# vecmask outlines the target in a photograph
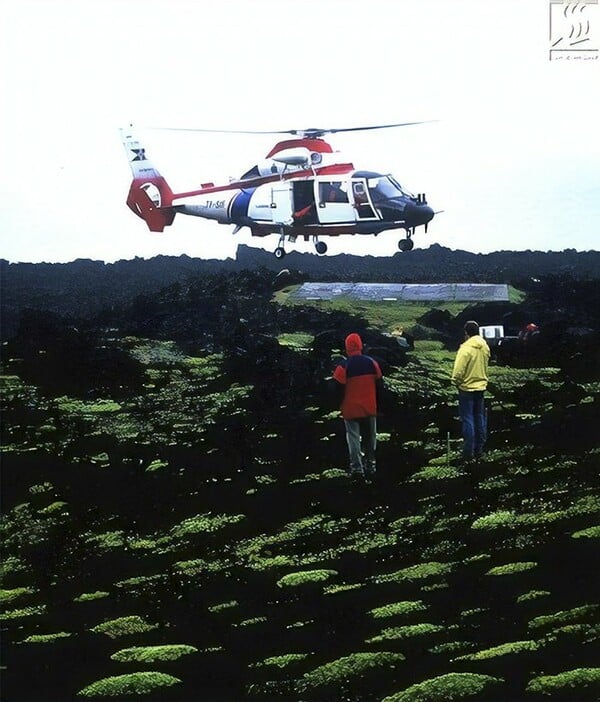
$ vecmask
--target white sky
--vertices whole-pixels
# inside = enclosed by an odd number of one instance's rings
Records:
[[[147,152],[176,191],[242,174],[271,149],[278,137],[145,131],[141,127],[151,125],[253,130],[354,126],[431,119],[439,122],[399,129],[332,135],[327,139],[358,167],[391,173],[412,192],[426,192],[431,206],[445,211],[414,239],[419,248],[434,243],[473,251],[598,249],[600,234],[600,60],[549,60],[549,0],[369,0],[102,0],[16,0],[4,3],[0,31],[0,212],[1,256],[11,261],[69,261],[79,257],[111,261],[162,254],[220,258],[234,255],[238,242],[274,250],[278,237],[252,238],[246,228],[233,237],[231,227],[179,215],[163,234],[153,233],[124,205],[131,176],[117,129],[136,124]],[[329,251],[389,255],[397,252],[398,231],[378,236],[328,238]],[[586,7],[592,45],[600,49],[600,5]],[[312,244],[299,244],[296,249],[313,251]]]

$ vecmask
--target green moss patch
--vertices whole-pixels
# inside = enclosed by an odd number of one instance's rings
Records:
[[[491,676],[468,673],[448,673],[414,685],[405,690],[385,698],[382,702],[450,702],[480,695],[491,686],[500,683],[500,679]]]
[[[596,613],[600,609],[600,605],[585,605],[574,608],[536,617],[529,622],[530,629],[550,629],[573,623],[582,621]]]
[[[424,481],[447,480],[452,480],[461,477],[461,473],[457,468],[450,466],[442,466],[428,466],[413,474],[409,481],[412,483]]]
[[[200,558],[183,561],[179,561],[173,564],[174,569],[184,575],[189,576],[193,576],[210,573],[217,573],[230,567],[229,563],[223,560],[217,558],[209,560]]]
[[[142,617],[135,615],[118,618],[106,621],[92,628],[91,631],[95,633],[101,633],[113,638],[135,634],[145,633],[158,628],[158,624],[151,624],[146,621]]]
[[[183,656],[198,652],[198,649],[194,646],[174,644],[175,645],[162,645],[138,647],[134,647],[123,649],[111,655],[111,660],[128,663],[134,662],[141,663],[151,663],[177,660]]]
[[[365,586],[363,583],[344,583],[340,584],[330,585],[324,587],[323,592],[326,595],[333,595],[345,592],[361,589]]]
[[[345,470],[336,468],[331,468],[323,471],[320,475],[320,479],[325,480],[333,480],[341,478],[346,478],[347,474]],[[337,415],[337,411],[335,414]]]
[[[490,648],[458,657],[456,660],[476,661],[492,659],[498,657],[525,652],[530,652],[538,650],[541,646],[540,642],[532,640],[525,640],[523,641],[518,641],[501,644]]]
[[[289,587],[296,587],[311,583],[324,582],[339,574],[334,570],[319,569],[321,570],[314,570],[294,572],[284,576],[277,581],[277,586],[282,588]]]
[[[0,621],[6,621],[19,619],[44,614],[46,611],[46,605],[40,605],[36,606],[32,606],[10,610],[0,614]]]
[[[166,582],[167,576],[163,574],[153,574],[155,575],[143,576],[137,576],[126,579],[127,580],[118,581],[114,583],[115,587],[131,590],[141,589],[145,591],[152,587]]]
[[[285,669],[290,666],[297,664],[309,658],[311,654],[305,653],[290,653],[282,655],[273,656],[251,665],[250,667],[259,668],[264,668],[262,667],[270,668]]]
[[[368,612],[375,618],[384,618],[402,615],[412,614],[418,612],[422,612],[428,609],[427,607],[422,601],[418,600],[416,601],[400,601],[372,609]]]
[[[159,688],[170,687],[181,682],[181,680],[173,676],[158,672],[138,672],[132,674],[108,677],[95,682],[81,690],[77,694],[84,697],[120,697],[130,695],[141,695],[150,693]]]
[[[577,531],[572,534],[572,538],[581,539],[596,539],[600,538],[600,525],[596,525],[582,530]]]
[[[27,572],[27,567],[23,561],[12,554],[11,556],[5,556],[4,560],[0,564],[0,582],[3,582],[9,576]]]
[[[497,576],[502,576],[511,575],[530,570],[538,566],[536,562],[514,562],[495,567],[487,571],[486,575]]]
[[[522,529],[546,528],[551,525],[560,521],[573,519],[584,516],[597,514],[600,510],[600,499],[593,495],[586,495],[574,501],[576,502],[563,510],[550,509],[520,514],[510,510],[500,510],[476,519],[471,526],[472,529],[488,531],[499,529],[517,530]]]
[[[517,515],[511,511],[502,510],[486,515],[475,520],[470,528],[484,530],[491,530],[504,527],[511,528],[516,525]]]
[[[434,634],[443,630],[446,627],[430,623],[421,623],[417,624],[383,629],[380,634],[374,637],[367,639],[367,643],[379,643],[384,641],[401,640]]]
[[[250,626],[266,622],[268,618],[265,616],[258,616],[243,620],[233,625],[235,627],[243,627]]]
[[[231,609],[237,607],[239,604],[237,600],[231,600],[226,602],[225,602],[214,605],[208,607],[208,611],[212,613],[217,613]]]
[[[545,635],[545,641],[552,642],[569,637],[578,642],[587,643],[595,642],[600,640],[600,624],[576,623],[578,624],[569,624],[554,628],[550,632]]]
[[[17,587],[19,588],[5,589],[0,589],[0,604],[5,605],[10,604],[16,600],[21,598],[27,595],[33,594],[37,591],[33,588],[29,587]]]
[[[99,534],[94,534],[88,535],[85,539],[86,546],[87,545],[95,546],[100,552],[121,548],[125,545],[125,533],[121,530],[117,530],[115,531],[110,531]]]
[[[289,347],[295,349],[309,349],[313,343],[314,337],[312,334],[297,332],[292,333],[282,333],[277,338],[280,345]]]
[[[300,689],[309,689],[327,686],[342,686],[356,678],[360,678],[369,671],[383,668],[392,669],[405,658],[402,654],[389,652],[357,652],[320,666],[305,674],[299,684]]]
[[[477,616],[489,611],[489,609],[485,608],[474,608],[470,609],[461,611],[459,615],[461,619],[465,619]]]
[[[452,572],[455,564],[432,561],[411,566],[391,573],[379,575],[374,577],[375,583],[402,582],[413,582],[425,579],[444,576]]]
[[[82,602],[93,601],[98,599],[102,599],[109,596],[111,593],[104,591],[94,591],[96,592],[84,593],[73,599],[74,602]]]
[[[326,514],[318,514],[308,516],[285,525],[280,531],[269,535],[265,534],[249,539],[244,540],[235,548],[238,556],[248,562],[248,565],[254,569],[263,569],[263,561],[273,557],[285,558],[289,561],[296,562],[299,557],[286,554],[275,554],[275,550],[296,542],[300,545],[295,550],[307,551],[307,545],[312,541],[317,541],[321,552],[323,539],[347,530],[349,519],[335,519]]]
[[[585,699],[590,699],[592,695],[594,699],[598,699],[595,693],[600,693],[600,668],[578,668],[555,675],[537,677],[532,679],[527,686],[527,691],[538,693],[545,695],[552,695],[569,691],[569,699],[576,700],[582,699],[582,695],[585,694]],[[590,697],[586,694],[590,692]]]
[[[66,632],[56,632],[58,633],[44,634],[39,634],[31,635],[24,639],[21,643],[52,643],[60,639],[69,638],[73,634]]]
[[[68,503],[64,501],[55,501],[50,504],[42,509],[38,510],[38,514],[46,516],[62,514],[65,512],[68,507]]]
[[[455,654],[462,653],[467,650],[472,650],[475,646],[474,642],[466,641],[454,641],[450,642],[447,642],[435,645],[428,649],[431,654]]]
[[[427,524],[427,518],[423,515],[415,515],[413,516],[403,517],[390,523],[389,526],[389,530],[392,531],[406,532],[421,527],[425,527]]]
[[[536,600],[551,595],[550,591],[542,590],[532,590],[517,597],[516,602],[520,604],[526,602]]]
[[[266,571],[272,569],[279,569],[295,567],[299,567],[303,565],[308,565],[314,562],[317,558],[312,558],[302,559],[294,555],[288,555],[281,554],[274,556],[262,556],[260,555],[252,556],[248,564],[251,569],[257,571]]]
[[[398,541],[398,536],[395,534],[390,534],[386,532],[376,532],[372,530],[361,530],[345,537],[338,552],[347,551],[364,554],[377,549],[387,549],[395,547]]]
[[[206,513],[186,519],[178,525],[172,528],[172,532],[175,537],[180,537],[203,533],[213,533],[232,525],[238,524],[245,519],[245,515],[240,514],[230,515],[226,514],[216,515],[212,515],[212,513]]]
[[[146,472],[154,472],[162,470],[168,467],[169,465],[168,461],[164,461],[159,459],[155,459],[146,467]]]

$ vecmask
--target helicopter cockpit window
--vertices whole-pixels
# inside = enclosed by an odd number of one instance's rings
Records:
[[[348,203],[349,201],[346,183],[341,181],[331,181],[327,182],[319,182],[319,200],[321,204],[337,202],[340,203]]]
[[[388,177],[389,179],[396,187],[400,189],[404,196],[408,197],[409,198],[414,198],[415,196],[409,191],[398,183],[398,182],[393,176],[389,175]]]
[[[399,183],[389,176],[378,176],[369,178],[367,182],[370,193],[374,203],[380,202],[401,197],[411,197],[408,193],[403,190]]]

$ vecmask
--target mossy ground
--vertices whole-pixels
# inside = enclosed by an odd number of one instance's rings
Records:
[[[17,365],[3,376],[6,415],[3,470],[7,491],[2,529],[6,558],[1,571],[6,685],[13,700],[72,699],[99,694],[180,702],[191,699],[330,700],[343,688],[346,699],[376,702],[383,700],[518,699],[561,689],[572,681],[585,690],[597,683],[590,670],[598,636],[594,558],[600,502],[594,479],[598,456],[559,436],[546,437],[544,422],[550,408],[559,405],[565,379],[559,369],[491,367],[489,452],[476,467],[460,466],[455,394],[448,383],[453,355],[434,339],[419,339],[403,367],[389,367],[379,425],[378,476],[373,485],[352,485],[345,479],[346,450],[341,422],[322,389],[318,371],[291,394],[283,385],[310,367],[310,330],[283,331],[259,370],[254,359],[188,352],[174,342],[128,337],[117,342],[143,367],[145,388],[118,397],[75,398],[49,395],[19,378]],[[361,305],[373,328],[386,331],[402,323],[408,331],[427,308]],[[587,382],[582,396],[598,403],[600,385]],[[286,364],[284,373],[269,375],[274,362]],[[521,393],[527,382],[536,382],[537,394]],[[566,422],[575,405],[562,406]]]

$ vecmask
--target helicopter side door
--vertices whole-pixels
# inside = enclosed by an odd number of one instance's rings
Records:
[[[377,219],[371,204],[367,186],[364,180],[352,180],[352,192],[357,219],[361,220],[370,219]]]
[[[332,180],[319,180],[315,182],[317,209],[319,222],[323,224],[354,222],[355,220],[354,208],[350,202],[348,192],[349,182],[338,177],[338,179]]]
[[[292,189],[292,183],[287,181],[281,181],[273,184],[271,192],[271,208],[272,220],[274,224],[288,225],[292,224],[293,220]]]

